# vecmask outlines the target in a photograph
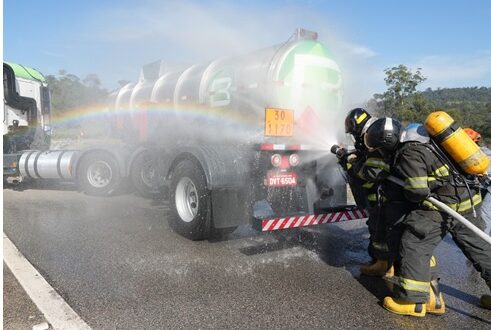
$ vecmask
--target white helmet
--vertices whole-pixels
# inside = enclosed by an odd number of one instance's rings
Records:
[[[402,143],[406,142],[413,141],[424,143],[428,143],[430,140],[428,133],[423,124],[419,123],[410,123],[403,131],[400,138],[400,142]]]
[[[372,117],[369,119],[368,120],[363,127],[361,131],[361,136],[363,136],[371,125],[379,118],[373,117]]]

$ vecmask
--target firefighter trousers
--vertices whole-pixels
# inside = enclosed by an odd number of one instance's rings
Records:
[[[398,255],[399,244],[401,236],[401,231],[398,225],[404,217],[413,208],[412,205],[406,202],[390,202],[370,208],[370,215],[367,222],[370,239],[368,250],[371,257],[375,259],[386,260],[392,263]]]
[[[408,214],[403,221],[404,227],[401,239],[399,254],[399,285],[395,291],[395,298],[414,303],[424,303],[429,299],[430,282],[431,278],[429,264],[435,249],[447,233],[450,232],[455,243],[472,263],[477,271],[481,273],[481,276],[491,289],[491,246],[462,224],[445,213],[432,210],[415,209]],[[480,229],[484,228],[484,222],[479,215],[476,219],[471,214],[463,215]]]
[[[369,208],[369,216],[367,221],[368,231],[370,236],[369,239],[368,253],[372,259],[384,260],[388,260],[388,248],[386,240],[386,236],[385,219],[382,215],[382,208],[376,205]]]

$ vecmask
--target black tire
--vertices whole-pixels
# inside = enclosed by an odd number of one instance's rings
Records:
[[[83,157],[77,171],[77,181],[80,189],[88,195],[99,196],[108,196],[114,193],[118,188],[121,182],[121,178],[118,164],[114,158],[110,154],[103,152],[94,152]]]
[[[208,239],[210,235],[211,203],[209,191],[206,188],[206,179],[201,167],[194,162],[189,160],[182,160],[174,169],[172,175],[170,195],[170,202],[171,212],[169,220],[169,225],[178,233],[183,236],[192,240],[197,240]]]
[[[160,181],[159,176],[157,165],[157,161],[155,156],[148,152],[143,152],[137,155],[132,164],[130,172],[131,181],[135,189],[142,197],[149,198],[155,198],[161,195],[161,193],[159,189],[160,185]]]

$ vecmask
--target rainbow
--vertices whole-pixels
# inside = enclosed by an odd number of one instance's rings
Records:
[[[260,117],[251,112],[238,111],[235,109],[225,108],[213,109],[208,107],[192,105],[179,105],[179,107],[171,106],[167,104],[154,104],[143,107],[133,108],[119,109],[115,111],[106,105],[94,105],[87,107],[78,108],[66,111],[52,113],[51,118],[52,125],[60,125],[79,124],[96,120],[110,120],[118,117],[122,118],[137,117],[145,113],[149,120],[156,119],[174,118],[178,117],[182,121],[189,121],[190,124],[219,124],[227,128],[255,129],[261,126]]]

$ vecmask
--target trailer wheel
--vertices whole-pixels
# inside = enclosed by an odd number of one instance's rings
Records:
[[[103,152],[95,152],[89,154],[82,159],[77,173],[78,173],[77,177],[79,186],[82,191],[89,195],[100,196],[106,196],[111,194],[116,191],[121,181],[118,164],[112,156]]]
[[[209,238],[211,213],[210,208],[211,204],[209,191],[206,188],[206,179],[203,172],[199,166],[190,160],[184,160],[177,165],[172,173],[170,202],[171,206],[171,216],[169,220],[170,226],[179,234],[192,240],[200,240]]]
[[[156,158],[155,156],[148,152],[141,152],[135,159],[132,164],[130,172],[131,180],[134,187],[138,193],[142,196],[146,198],[153,198],[160,195],[159,186],[160,188],[160,178],[159,176]]]

